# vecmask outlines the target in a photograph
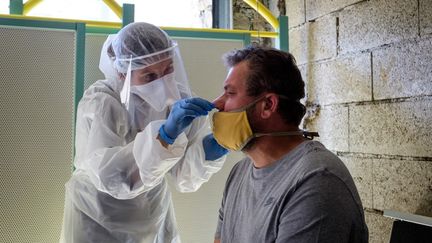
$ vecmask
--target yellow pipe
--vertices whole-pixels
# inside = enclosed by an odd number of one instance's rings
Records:
[[[279,34],[276,32],[272,32],[250,31],[252,37],[260,37],[273,38],[277,38]]]
[[[123,15],[122,7],[114,0],[103,0],[103,2],[118,16],[121,20]]]
[[[258,12],[263,18],[267,20],[274,29],[277,30],[279,29],[279,24],[278,20],[274,17],[270,10],[263,5],[262,3],[257,0],[242,0],[246,3],[252,8]]]
[[[32,9],[42,2],[42,0],[29,0],[24,4],[23,5],[23,15],[27,15]]]
[[[166,27],[162,26],[161,28],[164,30],[171,30],[190,31],[194,31],[198,32],[202,31],[216,33],[244,33],[251,34],[251,36],[256,37],[263,37],[274,38],[278,37],[278,33],[276,32],[267,32],[243,30],[239,30],[215,29],[195,28],[191,28],[171,27]]]
[[[114,22],[98,21],[88,20],[68,19],[57,18],[45,17],[30,16],[16,15],[8,15],[0,14],[0,18],[20,19],[31,20],[52,21],[62,22],[73,23],[85,23],[87,27],[88,26],[91,27],[112,28],[116,28],[120,29],[122,27],[122,23],[120,22]]]

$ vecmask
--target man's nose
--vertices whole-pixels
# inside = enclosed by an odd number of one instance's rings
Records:
[[[216,108],[220,111],[223,111],[224,110],[224,106],[225,102],[224,96],[223,94],[221,95],[214,100],[213,100],[212,104],[213,103],[215,107]]]

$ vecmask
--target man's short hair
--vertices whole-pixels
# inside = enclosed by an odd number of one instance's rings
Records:
[[[287,98],[280,97],[279,102],[278,111],[286,122],[298,126],[304,115],[307,108],[299,101],[305,97],[305,84],[302,78],[294,57],[289,53],[272,48],[254,46],[250,46],[243,49],[235,50],[224,55],[225,65],[230,68],[242,62],[246,62],[249,69],[249,73],[246,82],[247,94],[252,97],[257,97],[266,92],[272,92]]]

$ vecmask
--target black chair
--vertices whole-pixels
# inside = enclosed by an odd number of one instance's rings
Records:
[[[385,210],[383,215],[394,219],[394,221],[391,234],[390,243],[432,243],[432,218],[424,216],[412,214],[393,211],[389,210]]]

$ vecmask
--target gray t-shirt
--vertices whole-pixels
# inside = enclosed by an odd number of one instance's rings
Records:
[[[249,158],[245,158],[234,166],[226,182],[215,238],[224,243],[281,242],[320,242],[342,243],[347,242],[368,242],[368,230],[365,223],[362,205],[354,183],[348,170],[339,158],[324,147],[321,143],[314,141],[305,141],[273,164],[265,168],[257,169]]]

